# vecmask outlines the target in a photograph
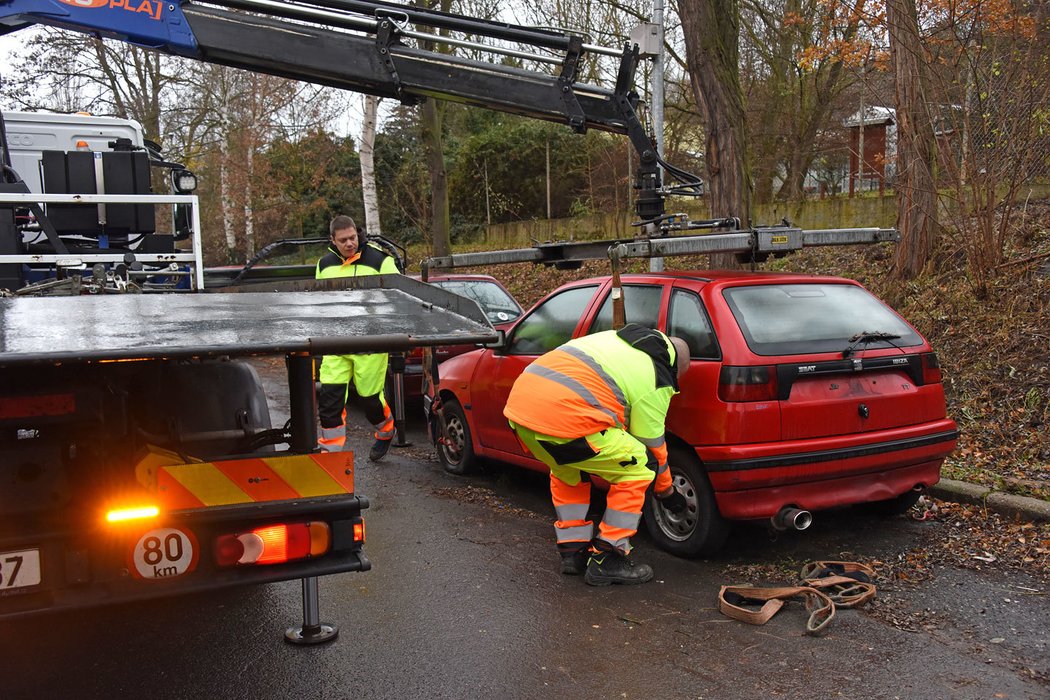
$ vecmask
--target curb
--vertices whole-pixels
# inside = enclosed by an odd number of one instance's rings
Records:
[[[949,479],[942,479],[928,490],[930,495],[942,500],[979,505],[1006,516],[1035,521],[1050,521],[1050,502],[1039,499],[999,492],[987,487]]]

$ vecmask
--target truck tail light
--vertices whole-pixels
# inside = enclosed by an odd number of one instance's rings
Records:
[[[290,561],[323,555],[329,551],[331,544],[330,528],[323,522],[307,522],[303,523],[282,523],[256,528],[247,532],[221,535],[216,540],[215,552],[217,564],[221,566],[282,564]]]
[[[942,382],[942,373],[939,364],[937,354],[932,352],[921,355],[922,363],[923,384],[934,384]]]
[[[365,524],[363,519],[353,523],[353,540],[355,544],[363,544],[365,541]]]
[[[777,400],[777,375],[775,366],[723,366],[720,372],[718,394],[720,399],[725,402],[747,402]]]

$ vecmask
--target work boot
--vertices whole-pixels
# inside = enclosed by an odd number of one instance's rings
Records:
[[[586,583],[593,586],[605,586],[614,584],[629,585],[644,583],[652,579],[654,573],[651,567],[645,564],[635,564],[625,552],[599,539],[589,550],[589,557],[586,569],[585,578]]]
[[[586,546],[574,551],[561,551],[561,573],[566,575],[577,576],[584,574],[587,568],[588,559],[590,555]]]
[[[371,448],[369,454],[369,461],[376,462],[382,459],[387,453],[392,442],[392,438],[386,439],[377,439]]]

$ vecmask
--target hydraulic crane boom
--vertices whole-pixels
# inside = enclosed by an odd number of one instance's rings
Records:
[[[207,5],[181,0],[0,0],[0,35],[39,23],[130,42],[174,55],[395,99],[411,104],[425,98],[441,99],[566,124],[581,133],[590,128],[627,135],[639,155],[637,214],[642,221],[653,221],[664,214],[660,162],[655,147],[637,115],[638,95],[632,88],[639,50],[630,44],[617,51],[583,43],[582,36],[485,20],[373,0],[317,0],[309,3],[268,0],[215,0]],[[434,42],[462,46],[558,66],[554,74],[460,57],[430,49]],[[588,53],[619,57],[616,83],[612,88],[578,82],[580,60]],[[699,191],[699,180],[664,164],[668,171],[684,184],[677,192]],[[532,49],[532,53],[512,47],[510,43]]]

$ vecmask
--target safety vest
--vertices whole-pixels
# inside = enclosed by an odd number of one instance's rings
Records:
[[[344,277],[352,277],[382,274],[395,274],[400,272],[397,267],[393,257],[376,247],[366,244],[355,255],[348,258],[343,258],[334,246],[329,246],[327,253],[319,259],[315,272],[315,279],[326,279]]]
[[[503,414],[512,422],[545,435],[566,438],[583,437],[611,427],[621,427],[651,447],[663,447],[664,424],[670,399],[678,390],[673,346],[663,333],[633,323],[618,331],[606,331],[572,340],[538,358],[515,380]]]

